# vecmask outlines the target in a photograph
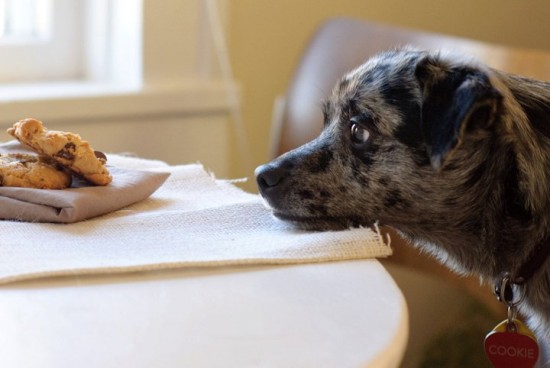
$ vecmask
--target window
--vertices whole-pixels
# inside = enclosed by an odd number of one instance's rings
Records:
[[[235,88],[231,83],[221,78],[210,29],[211,19],[207,0],[51,0],[0,0],[3,6],[4,32],[0,40],[0,124],[18,119],[22,114],[44,118],[83,119],[99,116],[154,114],[161,110],[182,111],[226,108],[227,90]],[[41,33],[36,30],[26,33],[34,36],[15,42],[15,31],[4,24],[8,18],[7,5],[15,4],[19,7],[24,3],[36,5],[48,3],[49,7],[41,6],[46,31]],[[214,0],[212,4],[221,3],[220,12],[225,12],[225,0]],[[223,33],[223,23],[218,27]]]
[[[0,0],[0,31],[2,35],[0,39],[0,56],[2,63],[0,70],[0,83],[7,83],[77,78],[82,75],[82,45],[83,27],[80,18],[82,14],[82,1],[66,0]]]
[[[46,39],[50,36],[51,26],[51,0],[0,0],[0,42],[4,43],[13,42],[33,42]]]
[[[141,0],[0,0],[0,85],[10,84],[61,82],[81,82],[108,83],[116,79],[116,83],[139,85],[139,75],[141,71],[140,50]]]

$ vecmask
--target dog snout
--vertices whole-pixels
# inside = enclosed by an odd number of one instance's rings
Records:
[[[289,173],[288,168],[282,165],[275,163],[269,163],[271,164],[266,164],[259,167],[255,170],[255,174],[258,187],[262,195],[267,196],[271,193],[277,190],[280,185],[284,182]]]

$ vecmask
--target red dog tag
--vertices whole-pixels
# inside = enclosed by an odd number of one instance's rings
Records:
[[[539,354],[539,347],[535,337],[532,333],[521,321],[514,319],[513,322],[515,329],[510,327],[507,319],[498,325],[485,337],[485,352],[495,368],[532,368],[536,364]]]

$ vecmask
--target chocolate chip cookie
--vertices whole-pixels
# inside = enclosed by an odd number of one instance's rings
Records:
[[[96,185],[107,185],[112,181],[112,177],[105,166],[106,160],[104,155],[98,157],[87,141],[82,140],[80,136],[74,133],[50,130],[44,127],[41,121],[34,119],[24,119],[14,124],[14,127],[8,129],[8,133],[40,154],[48,157],[67,168],[77,175]]]
[[[7,154],[0,154],[0,186],[20,187],[44,189],[63,189],[68,188],[71,184],[72,178],[71,174],[66,171],[54,162],[46,158],[28,154],[11,153]]]

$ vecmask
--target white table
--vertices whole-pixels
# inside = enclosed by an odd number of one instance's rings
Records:
[[[408,315],[403,296],[385,269],[375,260],[367,260],[292,266],[190,269],[96,277],[73,277],[27,282],[0,287],[0,368],[118,367],[174,367],[339,367],[398,367],[404,352],[408,331]]]

